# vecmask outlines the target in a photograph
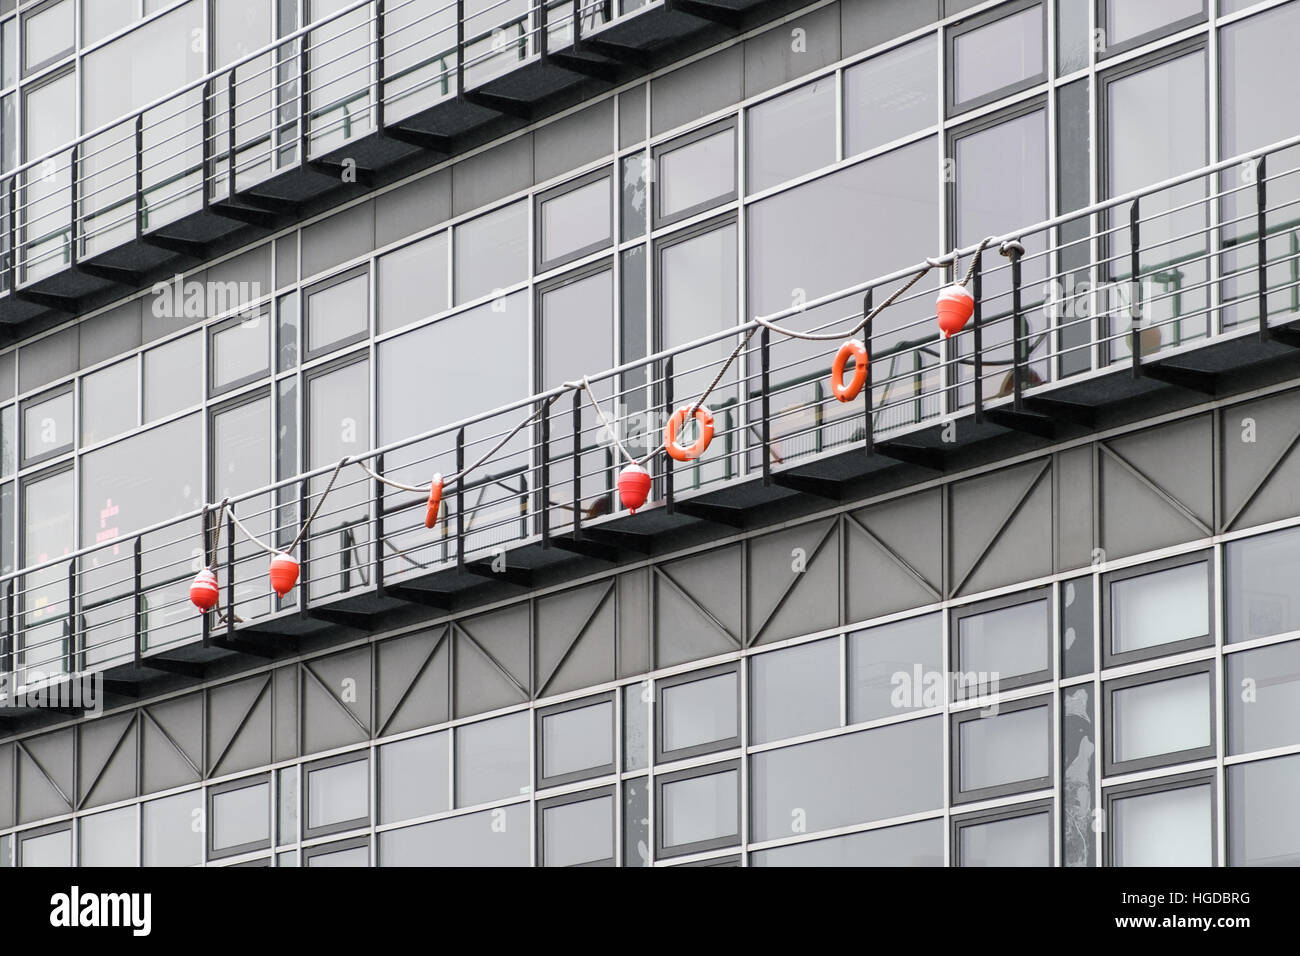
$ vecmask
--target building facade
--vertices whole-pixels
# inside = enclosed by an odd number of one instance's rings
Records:
[[[578,3],[13,0],[0,4],[0,188],[7,189],[0,381],[0,595],[7,694],[0,710],[0,865],[1277,865],[1300,861],[1300,611],[1288,582],[1300,563],[1300,334],[1300,189],[1300,68],[1286,46],[1300,31],[1300,0],[870,0]],[[665,419],[700,398],[713,413],[714,440],[697,460],[674,462],[658,450]],[[850,402],[829,394],[830,359],[863,320],[872,376]],[[935,327],[935,293],[963,277],[978,302],[971,326],[947,339]],[[620,468],[643,456],[654,481],[646,507],[632,515],[616,493]],[[283,598],[267,582],[268,549],[293,553],[302,576]],[[188,590],[204,566],[218,575],[217,609],[199,615]],[[91,705],[39,699],[74,676],[98,692]],[[429,480],[448,476],[442,504],[425,524]],[[793,340],[752,318],[826,337]]]

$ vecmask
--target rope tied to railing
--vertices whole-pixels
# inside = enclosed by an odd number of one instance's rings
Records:
[[[208,537],[209,531],[206,526],[208,511],[205,507],[203,519],[205,524],[204,533],[204,559],[207,570],[215,572],[217,561],[217,556],[220,548],[221,536],[225,516],[229,503],[229,497],[225,497],[220,504],[210,551],[208,547]]]
[[[292,553],[306,534],[319,514],[327,497],[333,489],[339,474],[351,459],[345,455],[336,465],[325,488],[319,497],[311,513],[301,526],[289,545],[282,549],[267,544],[259,537],[250,531],[237,516],[233,508],[229,509],[229,514],[233,523],[250,541],[269,554],[274,555]],[[226,502],[222,503],[224,515]]]

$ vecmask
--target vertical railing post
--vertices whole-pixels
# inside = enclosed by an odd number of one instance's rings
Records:
[[[873,329],[873,290],[868,289],[864,295],[862,307],[864,320],[863,337],[867,352],[867,366],[864,387],[864,440],[866,455],[872,455],[874,450],[874,422],[873,371],[872,353],[873,347],[872,337]]]
[[[1259,337],[1261,341],[1269,341],[1272,337],[1268,322],[1267,249],[1267,232],[1266,213],[1267,197],[1266,174],[1266,156],[1261,155],[1256,164],[1255,173],[1256,177],[1257,227],[1257,267],[1259,322]]]
[[[299,39],[299,163],[302,168],[307,169],[309,158],[309,79],[308,56],[310,33],[303,33]]]
[[[78,161],[78,146],[74,145],[70,148],[69,161],[70,182],[69,186],[70,206],[69,241],[69,253],[68,264],[73,267],[77,265],[79,257],[78,253],[79,241],[79,187],[80,165]]]
[[[19,255],[19,235],[18,224],[19,212],[17,204],[17,175],[12,175],[8,182],[9,221],[8,226],[9,247],[8,278],[7,286],[10,292],[16,291],[17,283],[17,266]]]
[[[69,561],[67,583],[67,595],[68,605],[67,622],[66,671],[68,675],[75,674],[79,669],[77,665],[77,633],[76,596],[76,575],[77,561],[75,557]]]
[[[134,635],[133,644],[133,662],[136,667],[140,666],[144,646],[144,614],[142,584],[142,539],[138,534],[133,541],[133,631]]]
[[[539,519],[542,548],[550,548],[550,480],[549,457],[550,435],[550,407],[544,405],[540,417],[539,497],[540,501]]]
[[[457,97],[463,97],[465,90],[464,74],[465,46],[465,7],[464,0],[456,0],[456,68],[457,82],[456,93]]]
[[[382,135],[386,126],[384,92],[384,81],[386,17],[385,0],[375,0],[375,82],[372,95],[375,103],[376,132]]]
[[[144,147],[143,113],[137,113],[135,120],[135,153],[134,157],[135,167],[135,230],[136,240],[140,239],[146,227],[146,215],[144,197],[144,167],[143,163]],[[205,163],[205,177],[207,167]]]
[[[298,601],[300,619],[309,618],[309,584],[311,579],[310,554],[310,531],[303,531],[300,541],[298,559],[300,567],[300,576]],[[310,515],[310,481],[304,480],[300,484],[298,525],[300,529],[304,528]]]
[[[581,400],[583,391],[575,389],[573,395],[571,427],[573,444],[572,457],[573,536],[575,540],[581,537],[582,502],[581,487],[582,469],[581,465],[582,433]]]
[[[233,516],[234,504],[227,504],[226,529],[226,602],[227,608],[226,613],[227,637],[233,637],[235,632],[236,613],[235,609],[236,601],[235,589],[236,567],[236,540],[234,520]],[[212,558],[216,563],[216,554]]]
[[[209,568],[215,566],[216,562],[215,550],[210,556],[208,549],[213,523],[210,510],[205,504],[201,518],[201,541],[202,549],[200,561],[201,568]],[[211,613],[202,613],[201,618],[201,647],[206,648],[210,647],[211,635]]]
[[[982,339],[982,250],[976,250],[972,273],[973,293],[972,335],[973,349],[974,422],[981,425],[984,419],[983,396]]]
[[[664,476],[665,504],[666,514],[674,514],[674,460],[671,455],[664,454]],[[671,354],[665,361],[664,368],[665,423],[671,420],[674,413],[673,404],[673,374],[674,358]]]
[[[1024,378],[1022,367],[1027,363],[1024,349],[1026,334],[1021,295],[1022,274],[1021,259],[1025,249],[1017,242],[1013,242],[1007,246],[1007,255],[1011,262],[1012,296],[1012,381],[1013,407],[1017,412],[1022,410]]]
[[[237,132],[236,109],[236,70],[232,68],[229,75],[228,88],[227,122],[228,132],[228,188],[227,192],[229,199],[233,201],[236,195],[237,158],[236,139]]]
[[[544,65],[549,59],[548,28],[548,19],[547,0],[536,0],[538,12],[538,44],[539,62]]]
[[[7,635],[5,644],[3,669],[5,674],[11,681],[10,687],[16,686],[17,682],[15,666],[18,635],[15,590],[15,580],[11,578],[6,584],[5,593],[5,613],[7,628]]]
[[[1140,259],[1139,255],[1140,241],[1140,218],[1139,200],[1135,198],[1130,207],[1129,222],[1130,254],[1130,300],[1129,305],[1132,375],[1135,379],[1141,377],[1140,318]]]
[[[465,465],[465,432],[463,427],[457,431],[456,448],[456,521],[457,560],[457,569],[463,571],[465,564],[464,486],[465,482],[463,473]]]
[[[771,485],[770,418],[770,331],[765,325],[760,332],[760,413],[761,427],[762,481],[764,486]]]
[[[385,591],[385,562],[383,549],[385,537],[385,509],[383,484],[377,479],[372,479],[374,493],[375,537],[374,543],[373,576],[377,596],[383,597]],[[375,456],[374,467],[376,474],[384,475],[384,454]]]

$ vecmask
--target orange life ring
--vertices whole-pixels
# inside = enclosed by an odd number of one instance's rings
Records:
[[[712,414],[702,406],[695,410],[694,418],[700,427],[700,435],[694,443],[687,448],[682,448],[678,442],[678,436],[685,422],[688,409],[684,407],[677,410],[668,423],[665,434],[665,446],[670,457],[681,462],[688,462],[699,458],[707,449],[713,437],[714,431],[714,420]]]
[[[835,398],[841,402],[850,402],[858,396],[866,382],[868,365],[868,354],[865,346],[860,340],[852,339],[843,343],[834,360],[831,371],[831,387]],[[844,384],[844,371],[850,356],[854,359],[855,365],[853,375],[848,385]]]
[[[425,526],[430,529],[435,526],[440,508],[444,484],[441,474],[435,474],[431,482],[431,487],[427,503]]]

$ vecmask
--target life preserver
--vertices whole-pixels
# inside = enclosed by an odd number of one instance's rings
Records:
[[[714,431],[714,422],[712,414],[702,405],[694,412],[694,418],[700,427],[700,435],[694,443],[687,448],[682,448],[678,442],[678,436],[685,422],[688,409],[684,407],[677,410],[671,418],[666,428],[665,437],[665,446],[670,457],[681,462],[688,462],[699,458],[707,449],[713,437]]]
[[[868,365],[868,353],[863,343],[855,338],[843,343],[835,356],[831,371],[831,387],[835,398],[841,402],[850,402],[858,396],[866,382]],[[844,384],[844,371],[850,356],[855,362],[853,376],[848,384]]]
[[[440,508],[443,490],[443,480],[441,474],[434,474],[427,503],[426,517],[425,522],[427,528],[431,529],[436,524]]]

